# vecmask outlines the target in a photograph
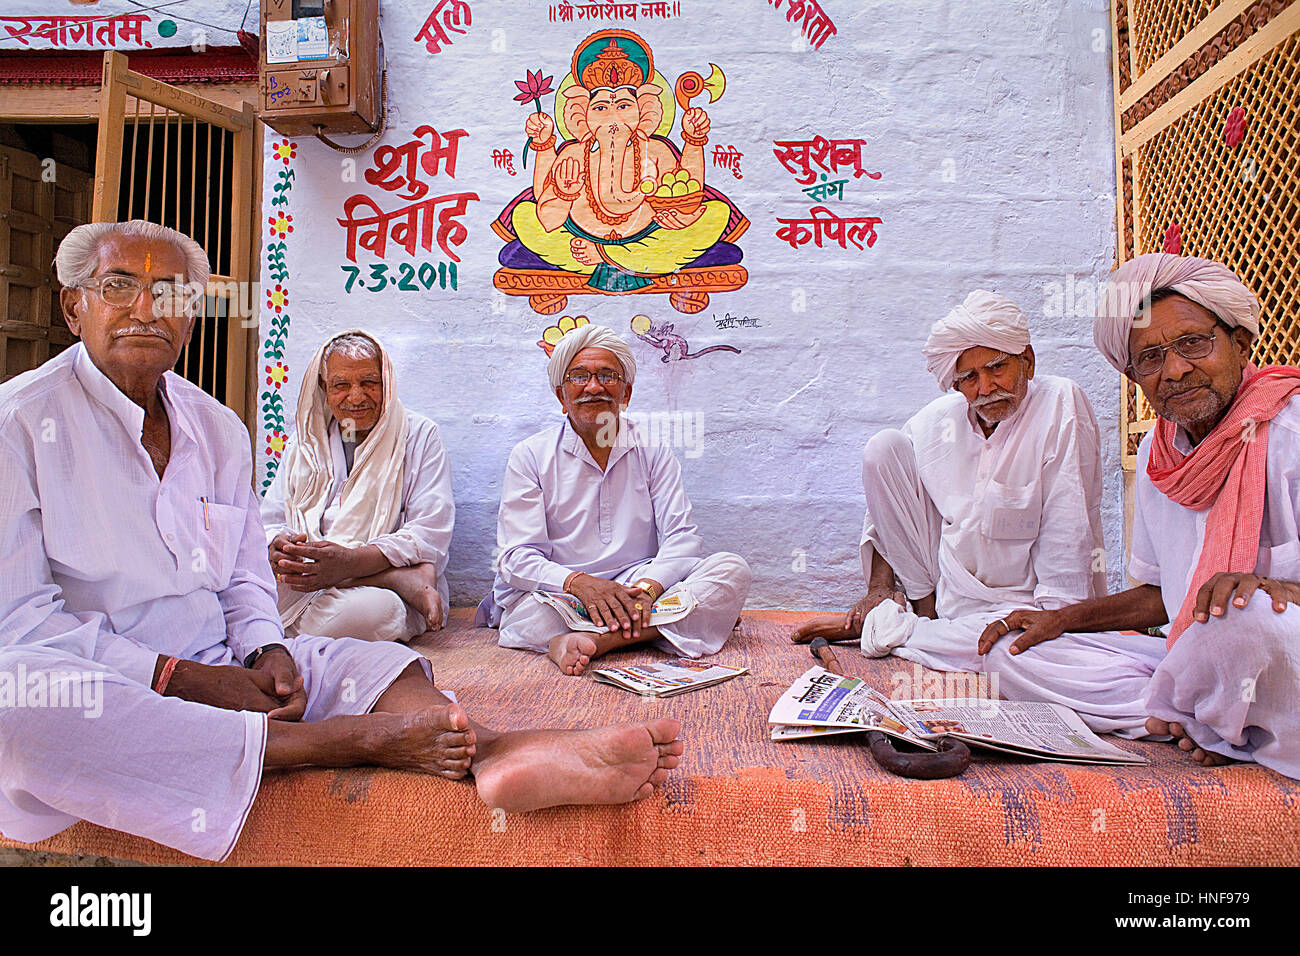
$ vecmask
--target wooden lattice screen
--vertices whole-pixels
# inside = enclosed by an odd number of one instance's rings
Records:
[[[1256,362],[1300,363],[1300,0],[1114,0],[1112,8],[1119,236],[1117,262],[1165,248],[1225,262],[1257,293],[1262,307],[1262,332],[1253,352]],[[1154,423],[1152,410],[1131,381],[1122,384],[1121,453],[1125,469],[1135,468],[1138,443]]]

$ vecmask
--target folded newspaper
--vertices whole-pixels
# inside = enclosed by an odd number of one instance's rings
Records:
[[[602,633],[611,629],[592,621],[586,609],[578,598],[566,592],[534,591],[533,596],[537,601],[554,609],[560,614],[571,629],[575,630]],[[650,625],[655,626],[673,623],[683,618],[696,608],[698,602],[687,592],[679,591],[661,596],[651,607]]]
[[[617,686],[645,696],[666,697],[696,690],[723,682],[747,672],[747,668],[716,664],[710,664],[684,658],[678,658],[617,668],[594,670],[593,675],[595,680]]]
[[[816,666],[801,676],[779,699],[769,715],[773,740],[787,740],[826,734],[828,729],[845,732],[876,729],[934,750],[932,742],[948,735],[985,749],[1047,761],[1098,764],[1147,764],[1146,758],[1128,752],[1105,741],[1092,732],[1075,712],[1061,705],[1036,702],[1017,702],[983,698],[952,698],[936,700],[891,701],[854,678],[843,677]]]

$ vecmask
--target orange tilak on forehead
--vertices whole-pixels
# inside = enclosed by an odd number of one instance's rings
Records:
[[[146,274],[150,272],[151,268],[151,253],[146,252],[145,262],[144,266],[144,270]]]

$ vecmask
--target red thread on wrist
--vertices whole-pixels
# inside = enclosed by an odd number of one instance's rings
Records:
[[[159,696],[163,695],[168,684],[179,661],[179,657],[169,657],[164,664],[157,681],[153,689]]]

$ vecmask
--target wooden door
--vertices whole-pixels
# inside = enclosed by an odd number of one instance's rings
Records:
[[[105,52],[92,217],[96,221],[146,219],[175,229],[195,239],[207,251],[212,272],[203,311],[175,370],[233,409],[247,425],[253,422],[257,407],[249,385],[257,379],[249,373],[256,360],[258,304],[252,283],[256,171],[254,167],[256,123],[251,103],[236,110],[130,70],[125,54]]]
[[[0,382],[39,365],[75,341],[63,320],[52,262],[56,246],[73,226],[89,221],[93,179],[86,173],[20,149],[0,146]]]

